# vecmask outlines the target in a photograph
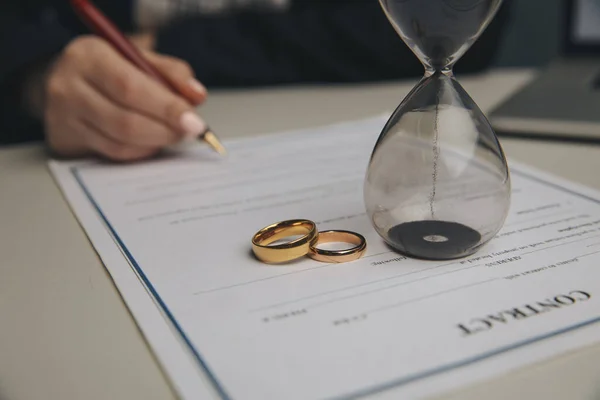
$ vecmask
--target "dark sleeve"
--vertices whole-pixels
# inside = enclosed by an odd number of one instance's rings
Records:
[[[53,9],[26,10],[16,2],[3,2],[0,6],[0,144],[13,143],[39,139],[43,136],[40,122],[30,116],[23,106],[21,92],[25,69],[30,65],[58,51],[71,37],[70,33],[58,23]]]
[[[25,75],[31,66],[48,59],[62,50],[73,38],[87,31],[70,9],[66,0],[19,0],[17,1],[0,1],[0,145],[43,139],[44,134],[42,123],[31,115],[23,105],[22,92]],[[125,29],[130,27],[129,1],[118,1],[101,0],[97,2],[103,9],[107,8],[111,16]]]
[[[213,16],[198,17],[177,21],[158,32],[157,51],[185,59],[191,64],[200,79],[209,86],[235,86],[266,85],[305,82],[356,82],[395,79],[423,75],[423,67],[393,29],[376,0],[300,0],[292,3],[292,7],[284,12],[249,11]],[[456,73],[480,71],[492,63],[507,16],[507,7],[505,3],[487,30],[457,65]]]

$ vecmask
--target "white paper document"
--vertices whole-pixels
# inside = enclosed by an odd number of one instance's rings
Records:
[[[591,343],[600,338],[600,193],[511,163],[513,196],[510,214],[501,232],[475,255],[452,261],[424,261],[407,258],[391,250],[374,231],[365,213],[362,190],[368,159],[385,119],[373,119],[226,143],[231,155],[222,160],[201,146],[184,153],[134,165],[114,165],[92,161],[72,163],[51,162],[53,173],[150,344],[183,398],[266,399],[341,399],[371,396],[378,398],[411,398],[431,395],[504,372]],[[306,258],[284,265],[266,265],[256,260],[251,253],[251,236],[260,228],[282,220],[304,218],[317,222],[319,230],[342,229],[362,233],[368,241],[368,252],[358,261],[342,264],[322,263]]]

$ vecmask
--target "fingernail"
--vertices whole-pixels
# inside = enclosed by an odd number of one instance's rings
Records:
[[[206,123],[194,113],[190,111],[188,111],[181,116],[180,121],[182,127],[185,132],[187,137],[194,138],[198,136],[205,131],[206,127]]]
[[[189,84],[191,88],[200,94],[205,95],[207,94],[207,90],[205,86],[195,79],[190,79]]]

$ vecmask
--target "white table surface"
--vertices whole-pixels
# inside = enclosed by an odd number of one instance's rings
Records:
[[[60,193],[46,167],[47,157],[41,145],[37,144],[0,149],[0,400],[25,399],[174,399],[175,395],[114,285]],[[361,118],[393,110],[414,84],[410,82],[391,82],[374,84],[220,91],[212,93],[202,112],[213,128],[223,138],[255,135]],[[598,345],[586,348],[441,396],[440,399],[506,399],[510,398],[577,399],[600,399],[600,341]],[[600,189],[600,146],[501,138],[507,156],[561,176]],[[532,72],[520,70],[498,70],[482,75],[459,78],[465,88],[485,112],[532,78]]]

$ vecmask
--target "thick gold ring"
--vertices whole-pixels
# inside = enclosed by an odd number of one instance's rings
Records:
[[[318,261],[332,263],[342,263],[356,260],[362,257],[366,250],[367,246],[365,238],[361,235],[354,232],[339,230],[322,231],[318,235],[316,243],[310,246],[309,257]],[[333,243],[331,242],[348,243],[356,246],[342,250],[329,250],[319,249],[317,246],[324,243]]]
[[[306,255],[309,251],[311,244],[315,243],[318,235],[318,231],[315,223],[309,220],[299,219],[293,220],[283,221],[266,227],[257,232],[252,239],[252,245],[253,251],[257,258],[262,261],[268,263],[281,263],[293,260]],[[268,245],[274,242],[287,237],[301,235],[303,236],[284,243],[273,245]]]

